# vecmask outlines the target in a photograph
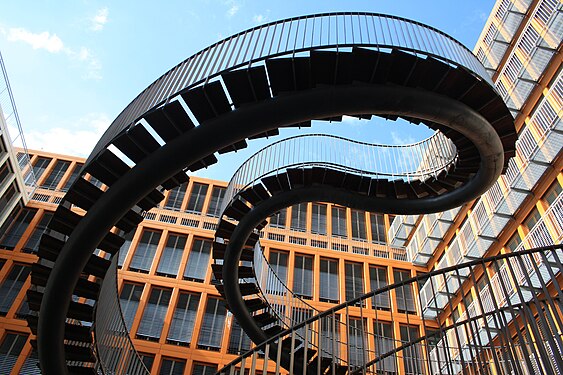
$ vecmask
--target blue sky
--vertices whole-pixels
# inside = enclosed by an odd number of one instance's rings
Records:
[[[8,73],[26,139],[29,147],[59,153],[87,156],[101,134],[122,109],[142,90],[167,70],[194,53],[219,39],[261,23],[294,16],[331,11],[367,11],[391,14],[413,19],[441,29],[472,49],[494,4],[494,0],[474,0],[470,1],[448,0],[300,1],[296,0],[270,1],[230,0],[150,1],[129,1],[109,2],[91,0],[37,1],[21,1],[3,2],[0,13],[0,47]],[[378,120],[369,122],[347,121],[343,124],[316,124],[308,131],[333,133],[370,142],[397,143],[419,140],[429,133],[420,127]],[[219,165],[199,174],[210,178],[229,179],[235,167],[264,143],[254,142],[247,150],[223,158]],[[282,136],[294,134],[286,130]]]

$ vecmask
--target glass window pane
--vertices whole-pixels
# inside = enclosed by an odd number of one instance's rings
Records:
[[[269,261],[271,268],[274,272],[268,273],[268,284],[267,293],[273,293],[271,294],[281,295],[285,294],[287,282],[287,270],[288,254],[284,252],[276,251],[270,251],[269,257]]]
[[[83,164],[79,163],[76,163],[74,167],[71,173],[71,174],[66,181],[61,189],[61,190],[66,191],[67,191],[74,182],[78,176]]]
[[[230,336],[229,340],[228,353],[233,354],[240,355],[244,353],[249,350],[251,345],[251,341],[247,334],[242,329],[237,321],[233,316],[232,321]]]
[[[188,346],[191,342],[192,335],[199,304],[200,296],[197,294],[188,293],[184,292],[180,292],[166,341],[169,343]]]
[[[332,236],[345,237],[347,236],[346,223],[346,208],[333,206],[331,211],[332,215]]]
[[[172,277],[176,277],[183,253],[187,241],[187,237],[183,235],[173,234],[169,234],[166,245],[161,256],[158,266],[157,270],[157,274]]]
[[[21,289],[30,272],[30,266],[19,264],[14,264],[0,287],[0,316],[5,316],[11,307],[15,299],[20,292]]]
[[[325,204],[313,203],[312,206],[311,233],[326,235],[327,217],[327,205]]]
[[[122,267],[128,254],[133,238],[135,234],[135,230],[133,230],[127,233],[126,233],[124,237],[125,241],[121,247],[120,246],[118,262],[118,267]]]
[[[301,203],[296,205],[292,206],[292,211],[290,229],[297,231],[306,231],[306,227],[307,223],[306,219],[307,213],[307,203]]]
[[[207,304],[200,331],[198,342],[198,348],[218,351],[220,348],[224,330],[224,326],[226,314],[226,309],[223,301],[215,298],[208,298]]]
[[[331,259],[321,258],[320,263],[320,300],[328,302],[337,303],[339,300],[339,291],[338,268],[338,260]]]
[[[213,365],[201,364],[194,364],[192,371],[192,375],[214,375],[217,371],[217,366]]]
[[[182,203],[184,199],[187,187],[187,183],[184,183],[170,190],[164,208],[178,211],[181,209]]]
[[[0,228],[0,247],[10,250],[14,249],[24,233],[37,211],[36,209],[22,208],[24,209],[17,208],[6,221],[2,228]]]
[[[415,308],[413,292],[413,287],[412,283],[396,288],[396,292],[397,306],[399,312],[405,312],[414,313],[416,312]],[[395,283],[407,280],[411,277],[409,270],[400,270],[396,269],[393,271],[394,277],[394,281]]]
[[[188,257],[188,261],[184,273],[184,279],[200,282],[204,281],[208,270],[212,243],[208,240],[196,239],[194,241]]]
[[[186,361],[179,359],[163,358],[161,364],[160,370],[159,371],[159,375],[183,375],[186,363]]]
[[[0,374],[10,374],[25,344],[27,340],[28,334],[23,334],[7,332],[4,336],[2,342],[0,346]]]
[[[395,349],[393,333],[393,328],[391,323],[378,321],[374,321],[375,349],[375,355],[378,356],[388,353]],[[377,367],[378,373],[396,373],[396,367],[395,356],[390,356],[380,361]]]
[[[370,213],[370,222],[371,226],[372,242],[383,244],[387,244],[386,236],[386,232],[384,219],[384,215],[379,213]]]
[[[345,282],[346,300],[350,300],[362,296],[364,293],[363,270],[363,265],[360,263],[345,262]]]
[[[309,299],[313,297],[313,256],[295,255],[294,277],[293,282],[293,289],[294,293],[304,298]]]
[[[194,183],[191,192],[187,208],[187,212],[201,213],[202,211],[206,195],[207,195],[208,185],[199,183]]]
[[[42,183],[41,187],[47,189],[55,189],[61,180],[71,163],[70,161],[58,160],[53,168],[49,174]]]
[[[38,249],[41,237],[47,228],[47,226],[52,218],[53,214],[52,212],[44,212],[42,217],[39,222],[34,229],[25,245],[23,246],[22,251],[27,252],[34,253],[38,251]]]
[[[148,302],[144,310],[137,333],[137,337],[146,339],[152,341],[158,341],[160,337],[171,296],[172,291],[170,289],[152,288]]]
[[[120,303],[121,309],[127,329],[130,331],[138,308],[144,286],[125,282],[122,287],[120,295]]]
[[[41,177],[45,171],[52,159],[50,158],[42,157],[38,157],[35,161],[33,165],[33,170],[36,180],[38,181]]]
[[[352,228],[352,235],[353,239],[360,240],[366,240],[367,238],[365,220],[365,215],[364,211],[356,210],[351,210],[352,222],[351,220]]]
[[[286,224],[287,209],[283,209],[278,212],[270,216],[270,226],[276,228],[285,228]]]
[[[370,266],[370,284],[371,290],[376,290],[388,286],[387,273],[387,269],[383,267]],[[378,294],[372,297],[372,307],[378,309],[389,309],[390,307],[389,291]]]
[[[144,273],[149,273],[156,251],[161,236],[161,232],[145,230],[142,235],[141,239],[138,244],[130,264],[129,269],[135,271],[143,272]]]
[[[222,203],[226,190],[225,188],[217,186],[213,186],[212,193],[207,211],[207,216],[218,217],[221,213],[220,211]]]

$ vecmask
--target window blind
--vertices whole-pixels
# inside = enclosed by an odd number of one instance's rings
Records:
[[[122,313],[127,327],[130,332],[136,314],[141,297],[144,285],[135,284],[124,282],[120,295],[120,304]]]
[[[0,316],[5,316],[19,293],[24,283],[30,272],[30,266],[19,264],[14,264],[7,276],[0,287]]]
[[[136,335],[153,341],[157,341],[160,337],[166,313],[170,300],[172,291],[170,289],[152,288],[148,302],[145,307],[140,323],[139,328]]]
[[[295,258],[294,272],[293,285],[293,289],[294,293],[300,296],[307,298],[313,298],[313,256],[297,255],[296,253]]]
[[[2,228],[0,228],[0,247],[5,249],[12,250],[15,248],[37,211],[36,209],[23,208],[17,211],[14,211],[6,221]]]
[[[320,260],[320,300],[323,301],[337,303],[339,300],[339,291],[338,268],[338,260],[322,258]]]
[[[223,335],[226,313],[226,309],[223,301],[215,298],[208,298],[206,307],[201,326],[198,342],[198,347],[204,349],[219,350],[220,348]]]
[[[151,267],[161,235],[161,231],[153,231],[145,230],[142,235],[134,254],[130,264],[130,270],[142,271],[148,273]]]
[[[188,261],[184,273],[184,278],[193,281],[203,282],[205,278],[209,265],[211,247],[212,241],[200,239],[194,239],[188,258]]]
[[[182,345],[190,345],[195,321],[198,309],[200,298],[199,294],[180,292],[171,323],[167,338],[168,341]]]
[[[162,275],[175,277],[177,275],[179,266],[181,261],[184,249],[187,241],[187,237],[183,235],[177,234],[169,234],[167,240],[166,245],[161,256],[158,266],[157,271],[158,274]]]
[[[191,212],[200,213],[202,212],[203,207],[206,195],[207,195],[208,185],[199,183],[194,183],[191,192],[187,208],[187,211]]]
[[[17,360],[19,355],[27,340],[28,334],[20,334],[18,333],[6,332],[0,346],[0,374],[10,374]]]

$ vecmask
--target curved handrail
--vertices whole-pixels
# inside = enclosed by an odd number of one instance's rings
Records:
[[[367,12],[334,12],[336,13],[316,14],[275,21],[240,32],[224,39],[196,53],[168,71],[142,91],[118,116],[112,123],[93,150],[86,163],[87,164],[101,151],[105,148],[116,135],[136,122],[146,112],[170,101],[182,93],[225,72],[245,66],[255,65],[266,59],[317,49],[348,49],[354,47],[362,47],[382,49],[397,49],[438,59],[454,66],[463,66],[493,88],[491,78],[477,58],[463,45],[443,32],[418,22],[399,17]]]
[[[105,276],[101,288],[98,302],[96,306],[94,331],[95,339],[96,351],[99,363],[104,373],[113,374],[146,375],[150,374],[135,348],[124,320],[119,299],[117,284],[117,266],[118,256],[114,256]],[[116,351],[117,346],[120,350]]]
[[[457,155],[457,149],[453,142],[437,130],[432,136],[415,143],[403,145],[386,145],[357,141],[333,135],[321,134],[310,134],[291,137],[273,143],[256,152],[239,167],[229,182],[223,201],[222,211],[238,192],[245,189],[257,181],[267,176],[292,167],[325,166],[342,171],[369,177],[382,178],[393,180],[401,179],[407,182],[418,180],[422,181],[436,176],[441,172],[449,168],[455,163]]]
[[[362,306],[363,302],[376,296],[409,285],[418,285],[421,280],[441,279],[450,274],[460,276],[460,269],[474,270],[478,266],[482,270],[489,265],[509,264],[501,283],[497,286],[492,298],[488,303],[496,308],[488,310],[482,306],[484,302],[479,296],[477,300],[480,305],[479,311],[469,316],[466,320],[454,322],[452,326],[457,354],[463,363],[463,352],[475,350],[480,343],[482,348],[488,348],[477,334],[481,326],[471,326],[469,331],[459,332],[457,327],[475,321],[481,324],[491,324],[499,332],[508,328],[508,322],[520,315],[517,305],[531,302],[539,304],[538,295],[543,293],[542,301],[551,306],[555,300],[560,301],[563,296],[563,291],[556,288],[557,296],[551,297],[548,292],[547,283],[563,271],[563,244],[542,247],[502,254],[436,270],[404,280],[370,292],[340,304],[322,312],[272,337],[248,351],[217,372],[224,375],[247,359],[258,353],[281,347],[282,340],[289,337],[293,338],[297,330],[308,330],[323,319],[333,319],[338,314],[345,314],[348,320],[348,309],[353,306]],[[359,367],[365,369],[379,361],[378,356],[385,357],[380,352],[374,359],[372,352],[370,360],[361,363]],[[561,347],[561,338],[552,338],[544,338],[551,348]],[[519,283],[516,288],[511,284],[517,281],[520,274],[525,274],[524,286],[527,293],[523,293]],[[507,298],[503,306],[497,305],[502,297],[506,297],[512,291],[517,298]],[[446,329],[439,325],[436,329],[444,341]],[[497,315],[498,311],[504,316],[500,321],[490,320],[489,316]],[[411,345],[428,339],[429,335],[411,340]],[[473,271],[470,281],[474,287],[479,289]],[[446,307],[452,313],[454,306],[451,298]],[[488,343],[495,339],[490,332],[486,332]],[[357,370],[359,366],[351,366],[348,360],[348,369]],[[470,305],[462,295],[461,302],[466,306]],[[522,336],[526,339],[527,332],[518,332],[518,337]],[[549,318],[544,322],[540,320],[539,324],[549,324]],[[439,345],[450,346],[450,344],[433,344],[436,349]],[[393,354],[404,348],[393,348]],[[539,355],[544,355],[543,349],[538,348]],[[469,340],[480,341],[470,345]],[[425,318],[422,322],[426,330]],[[508,311],[508,318],[503,311]],[[541,329],[551,329],[545,326]],[[538,330],[534,335],[540,335]],[[427,347],[432,346],[427,342]],[[532,269],[528,268],[531,263]],[[483,276],[488,280],[488,276]]]

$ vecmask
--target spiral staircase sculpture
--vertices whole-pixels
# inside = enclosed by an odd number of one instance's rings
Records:
[[[259,229],[270,212],[297,202],[322,200],[388,213],[425,213],[453,208],[478,197],[494,183],[514,153],[516,137],[511,114],[492,86],[487,73],[471,52],[446,34],[416,22],[397,17],[368,13],[328,13],[277,21],[233,35],[197,53],[171,69],[136,97],[120,114],[98,142],[77,179],[63,199],[41,241],[28,296],[30,308],[39,313],[28,322],[35,335],[42,370],[45,374],[94,373],[97,359],[114,372],[132,373],[122,360],[111,366],[103,360],[112,348],[129,353],[128,362],[142,373],[143,367],[122,327],[95,318],[115,300],[115,256],[124,240],[123,234],[132,230],[142,221],[142,215],[163,200],[163,192],[189,180],[186,171],[195,171],[217,162],[216,155],[244,148],[249,140],[278,134],[280,128],[309,126],[312,120],[338,121],[345,115],[369,118],[374,114],[392,120],[402,118],[414,124],[422,123],[438,132],[427,143],[439,148],[420,154],[416,168],[406,171],[366,170],[329,164],[286,166],[272,174],[256,175],[229,198],[218,228],[213,252],[215,277],[223,282],[218,287],[240,324],[256,343],[264,342],[262,355],[276,358],[279,365],[294,373],[305,371],[342,373],[367,372],[379,359],[363,353],[361,363],[332,351],[327,361],[327,346],[307,333],[310,325],[333,313],[334,309],[289,330],[284,330],[283,317],[272,315],[256,284],[245,281],[256,278],[253,269],[239,263],[256,259]],[[108,187],[103,191],[84,178],[89,173]],[[99,330],[105,326],[118,338],[105,341]],[[437,337],[444,341],[443,332],[457,332],[456,325],[442,329]],[[287,357],[286,347],[302,354]],[[89,325],[94,323],[96,333],[94,342]],[[437,361],[437,369],[444,374],[443,362]],[[462,369],[471,363],[460,358]],[[436,155],[445,156],[445,162],[432,158]],[[346,302],[345,309],[361,300]],[[429,349],[429,336],[422,339]]]

